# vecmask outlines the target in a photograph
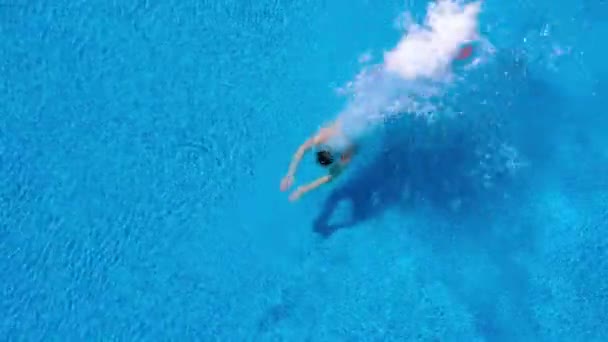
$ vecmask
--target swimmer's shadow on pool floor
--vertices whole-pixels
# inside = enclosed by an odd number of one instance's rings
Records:
[[[467,210],[479,205],[481,201],[479,197],[482,176],[473,172],[477,166],[479,157],[474,152],[480,142],[464,134],[457,133],[445,141],[415,145],[412,140],[390,138],[404,134],[387,134],[381,150],[369,163],[360,168],[353,169],[353,175],[331,192],[325,202],[321,212],[314,221],[313,230],[326,239],[338,230],[352,227],[378,216],[392,207],[403,209],[415,209],[417,205],[425,205],[437,211],[447,213],[451,216],[460,215]],[[341,208],[346,205],[350,206],[349,214],[343,216]],[[496,178],[502,175],[492,175]],[[464,208],[466,202],[469,206]]]

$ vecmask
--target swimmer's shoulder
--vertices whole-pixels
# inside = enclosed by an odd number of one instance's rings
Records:
[[[323,127],[313,136],[312,140],[315,145],[321,144],[326,142],[332,135],[333,134],[331,128]]]
[[[329,139],[339,134],[340,132],[340,125],[338,121],[335,122],[327,125],[320,128],[317,132],[313,138],[313,141],[318,144],[319,143],[323,143],[327,141]]]

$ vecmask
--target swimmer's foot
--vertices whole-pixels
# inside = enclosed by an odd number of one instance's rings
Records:
[[[287,176],[286,176],[282,179],[280,189],[281,187],[281,191],[285,191],[289,189],[292,185],[294,181],[294,177],[289,175]]]

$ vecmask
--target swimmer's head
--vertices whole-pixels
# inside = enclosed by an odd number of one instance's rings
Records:
[[[326,167],[330,165],[334,162],[334,159],[332,155],[329,151],[325,150],[321,150],[316,153],[316,157],[317,161],[321,166]]]

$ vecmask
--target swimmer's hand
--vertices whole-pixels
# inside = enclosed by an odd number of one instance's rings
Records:
[[[289,197],[290,202],[294,202],[298,200],[304,193],[303,189],[299,188],[297,190],[292,193]]]
[[[291,175],[287,175],[282,179],[280,189],[281,187],[281,191],[285,191],[289,189],[293,184],[294,180],[294,177]]]

